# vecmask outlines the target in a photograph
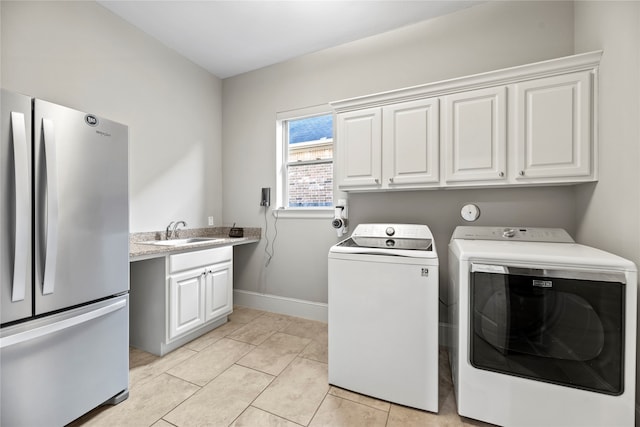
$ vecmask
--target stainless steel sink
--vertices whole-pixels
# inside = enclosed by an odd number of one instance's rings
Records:
[[[161,246],[179,246],[199,244],[203,244],[221,242],[225,240],[224,238],[216,238],[198,237],[193,238],[178,239],[164,240],[157,240],[138,242],[141,244]]]

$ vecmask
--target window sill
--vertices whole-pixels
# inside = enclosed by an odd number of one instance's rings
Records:
[[[273,208],[272,211],[273,216],[277,218],[286,218],[309,219],[326,219],[333,218],[334,212],[334,208]]]

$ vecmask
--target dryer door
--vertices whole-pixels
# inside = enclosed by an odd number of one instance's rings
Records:
[[[619,396],[623,391],[624,319],[624,275],[542,269],[529,269],[500,265],[473,264],[470,283],[471,325],[471,364],[476,368]]]

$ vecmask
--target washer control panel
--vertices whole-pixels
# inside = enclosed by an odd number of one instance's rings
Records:
[[[482,240],[518,241],[535,242],[572,243],[576,243],[564,229],[556,228],[540,228],[536,227],[532,228],[522,227],[495,227],[473,226],[458,226],[454,231],[451,239]]]

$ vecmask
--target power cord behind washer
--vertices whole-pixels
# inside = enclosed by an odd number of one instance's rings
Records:
[[[265,254],[266,258],[265,267],[268,267],[275,253],[274,245],[277,237],[278,232],[277,227],[278,215],[276,210],[275,215],[274,227],[275,233],[272,241],[271,242],[271,250],[269,251],[268,227],[267,212],[268,208],[265,207],[264,213],[265,229],[265,238],[266,242],[265,247]]]

